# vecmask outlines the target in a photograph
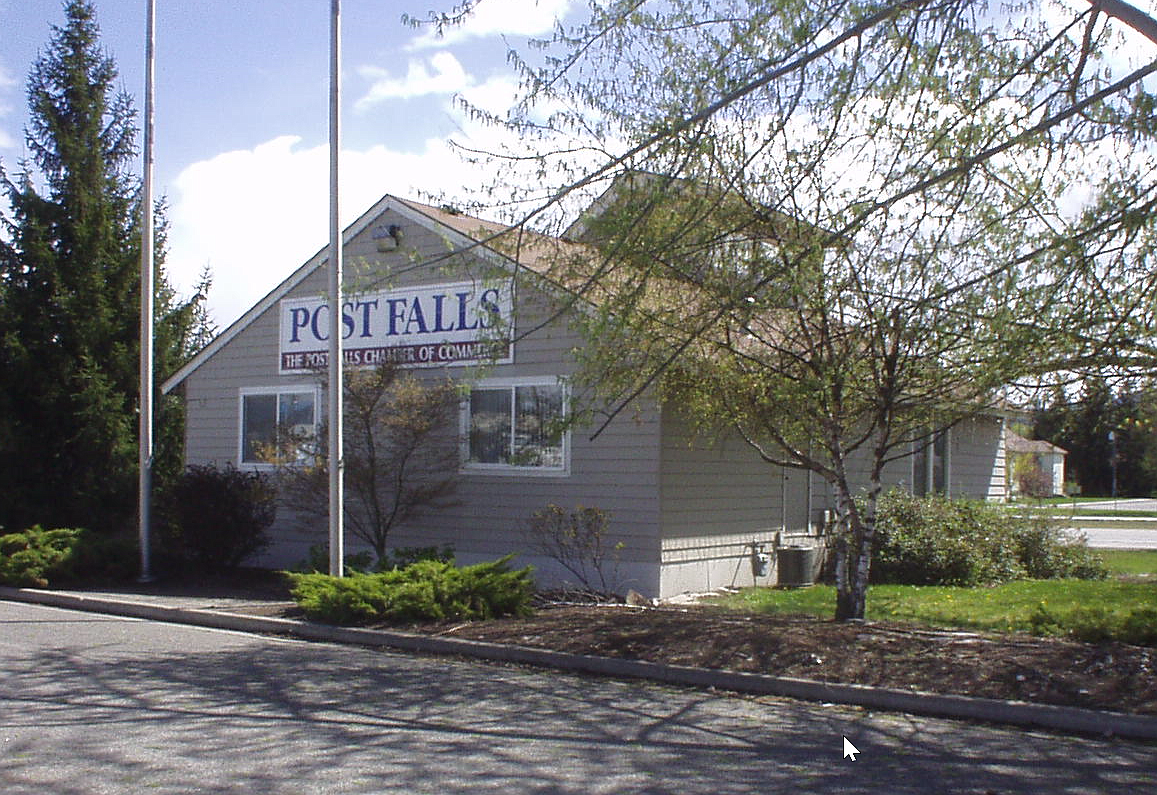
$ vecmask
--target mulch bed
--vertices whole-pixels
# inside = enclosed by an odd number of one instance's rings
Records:
[[[704,606],[631,607],[619,604],[559,604],[545,599],[532,617],[473,622],[441,622],[388,628],[421,633],[593,655],[847,683],[1079,707],[1157,716],[1157,648],[1111,643],[1093,644],[1027,635],[939,630],[892,622],[839,623],[815,618],[735,614]],[[228,579],[162,582],[139,587],[142,591],[225,596],[264,600],[246,611],[301,619],[301,610],[288,604],[285,581],[275,574],[250,571]]]
[[[1157,649],[1115,643],[1095,644],[1029,636],[933,630],[886,622],[846,623],[799,617],[739,616],[704,607],[670,608],[582,605],[541,609],[531,618],[406,627],[411,631],[593,655],[847,683],[1157,715]]]

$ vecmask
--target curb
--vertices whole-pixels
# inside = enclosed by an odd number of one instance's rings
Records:
[[[456,655],[619,678],[638,678],[670,684],[866,707],[875,709],[937,717],[973,720],[1060,731],[1147,740],[1157,740],[1157,717],[955,695],[944,695],[851,684],[828,683],[804,679],[680,666],[625,659],[601,657],[395,631],[372,630],[322,625],[287,619],[252,616],[219,611],[175,607],[49,591],[0,587],[0,599],[92,612],[244,632],[290,635],[305,640],[388,648],[420,653]]]

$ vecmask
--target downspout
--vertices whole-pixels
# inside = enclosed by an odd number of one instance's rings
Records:
[[[808,468],[805,472],[805,492],[806,528],[810,534],[813,524],[813,502],[812,479],[812,471]]]
[[[786,515],[787,511],[787,471],[786,467],[781,467],[781,533],[786,533],[787,529]]]

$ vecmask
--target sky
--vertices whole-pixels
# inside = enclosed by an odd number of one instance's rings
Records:
[[[330,3],[323,0],[156,0],[155,193],[167,199],[170,230],[165,268],[180,293],[190,295],[204,266],[212,270],[209,308],[220,329],[226,327],[328,242]],[[458,94],[483,107],[502,111],[514,93],[515,77],[505,58],[510,47],[525,51],[527,39],[548,35],[556,21],[579,9],[576,0],[483,0],[467,24],[441,38],[402,23],[403,14],[425,19],[430,11],[450,12],[454,0],[344,0],[342,11],[342,224],[349,224],[386,193],[417,199],[442,192],[451,199],[468,184],[482,184],[486,176],[471,172],[447,143],[451,136],[479,141],[493,134],[464,120],[453,106]],[[51,38],[51,25],[64,25],[63,0],[0,0],[0,161],[13,172],[25,156],[26,82],[31,65]],[[94,0],[103,46],[118,64],[121,85],[143,112],[146,0]]]
[[[328,242],[328,126],[330,3],[322,0],[157,0],[155,190],[168,204],[167,274],[182,295],[190,295],[206,265],[213,275],[208,307],[219,327],[225,328]],[[417,199],[443,194],[450,202],[492,178],[468,167],[448,144],[451,137],[485,147],[496,134],[463,118],[454,105],[457,95],[488,110],[504,111],[515,92],[515,76],[505,57],[511,48],[526,53],[528,38],[547,36],[557,21],[578,22],[586,7],[582,0],[481,0],[471,19],[442,38],[402,23],[402,16],[426,18],[430,11],[451,12],[456,0],[344,0],[342,4],[343,60],[343,150],[341,200],[343,225],[350,223],[386,193]],[[64,24],[63,0],[0,0],[0,160],[11,172],[25,156],[26,79],[36,56],[51,38],[51,26]],[[121,86],[143,110],[146,0],[94,0],[103,45],[119,66]],[[1149,42],[1127,43],[1124,53],[1144,52]],[[1139,7],[1152,13],[1157,0],[1137,0]],[[1085,0],[1063,0],[1068,7],[1085,8]]]

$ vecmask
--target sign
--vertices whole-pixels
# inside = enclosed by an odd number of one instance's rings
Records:
[[[511,281],[496,285],[474,282],[466,282],[399,289],[371,294],[351,295],[342,303],[343,356],[347,365],[372,367],[388,361],[411,366],[463,365],[479,363],[508,363],[512,361],[513,297]],[[325,297],[284,299],[280,304],[279,370],[282,375],[311,372],[328,367],[329,307]]]

